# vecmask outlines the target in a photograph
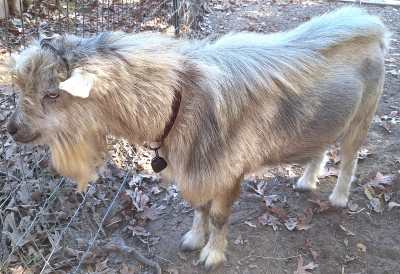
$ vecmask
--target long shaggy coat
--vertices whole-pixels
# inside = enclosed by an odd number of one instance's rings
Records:
[[[343,206],[347,203],[350,181],[356,166],[356,152],[365,136],[382,91],[384,75],[384,55],[388,42],[388,33],[381,21],[359,9],[349,7],[311,20],[288,32],[270,34],[250,33],[235,33],[226,35],[216,40],[189,41],[176,39],[153,33],[127,34],[120,32],[104,33],[92,38],[80,38],[68,35],[34,43],[14,59],[13,70],[16,82],[22,90],[20,103],[8,126],[17,141],[50,144],[55,167],[62,174],[77,180],[82,188],[94,178],[105,151],[105,135],[126,138],[129,142],[138,144],[159,139],[173,114],[172,104],[178,91],[182,98],[174,125],[161,146],[161,154],[169,164],[164,174],[176,182],[184,197],[196,208],[195,221],[190,235],[184,237],[184,245],[192,249],[203,245],[210,214],[211,236],[201,255],[207,266],[213,266],[222,261],[225,242],[226,221],[231,204],[237,195],[239,183],[245,174],[262,166],[284,163],[308,163],[305,175],[299,180],[298,188],[315,188],[317,169],[322,161],[322,156],[328,145],[340,141],[344,155],[342,167],[337,186],[331,197],[332,203]],[[70,76],[73,84],[61,86]]]

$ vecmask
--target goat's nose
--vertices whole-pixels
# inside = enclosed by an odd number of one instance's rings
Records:
[[[7,126],[8,133],[9,132],[11,135],[15,135],[16,134],[18,130],[18,126],[17,125],[14,121],[10,121]]]

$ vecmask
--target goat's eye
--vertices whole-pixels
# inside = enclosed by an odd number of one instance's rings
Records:
[[[45,97],[49,98],[50,99],[55,99],[59,97],[59,93],[57,92],[50,92],[48,93],[47,93]]]

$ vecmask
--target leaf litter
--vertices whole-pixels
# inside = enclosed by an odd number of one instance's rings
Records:
[[[297,268],[294,272],[294,274],[312,274],[312,272],[310,272],[318,267],[318,264],[316,264],[313,262],[311,262],[306,265],[304,265],[304,260],[302,256],[300,255],[298,258],[298,263]]]
[[[290,231],[299,230],[307,230],[312,227],[311,223],[312,219],[314,213],[312,208],[306,208],[303,213],[297,214],[294,212],[290,212],[285,208],[286,203],[286,199],[282,199],[279,195],[270,195],[265,197],[266,212],[258,217],[258,222],[262,225],[267,226],[271,226],[275,232],[281,227],[286,227],[286,229]],[[274,203],[280,201],[283,206],[279,206]]]
[[[384,211],[386,203],[390,201],[392,196],[392,187],[398,179],[398,175],[392,175],[394,174],[384,175],[378,171],[375,176],[367,181],[363,186],[363,190],[366,197],[368,198],[369,202],[368,206],[376,213],[381,213]],[[393,206],[388,208],[389,210],[394,207]]]

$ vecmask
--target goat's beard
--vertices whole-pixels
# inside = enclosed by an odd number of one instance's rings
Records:
[[[81,192],[85,191],[90,181],[96,180],[98,176],[97,173],[98,168],[104,165],[107,148],[105,135],[93,132],[89,133],[79,137],[73,136],[67,137],[59,135],[53,139],[50,145],[53,166],[60,175],[66,176],[76,181],[78,186],[77,191]]]

